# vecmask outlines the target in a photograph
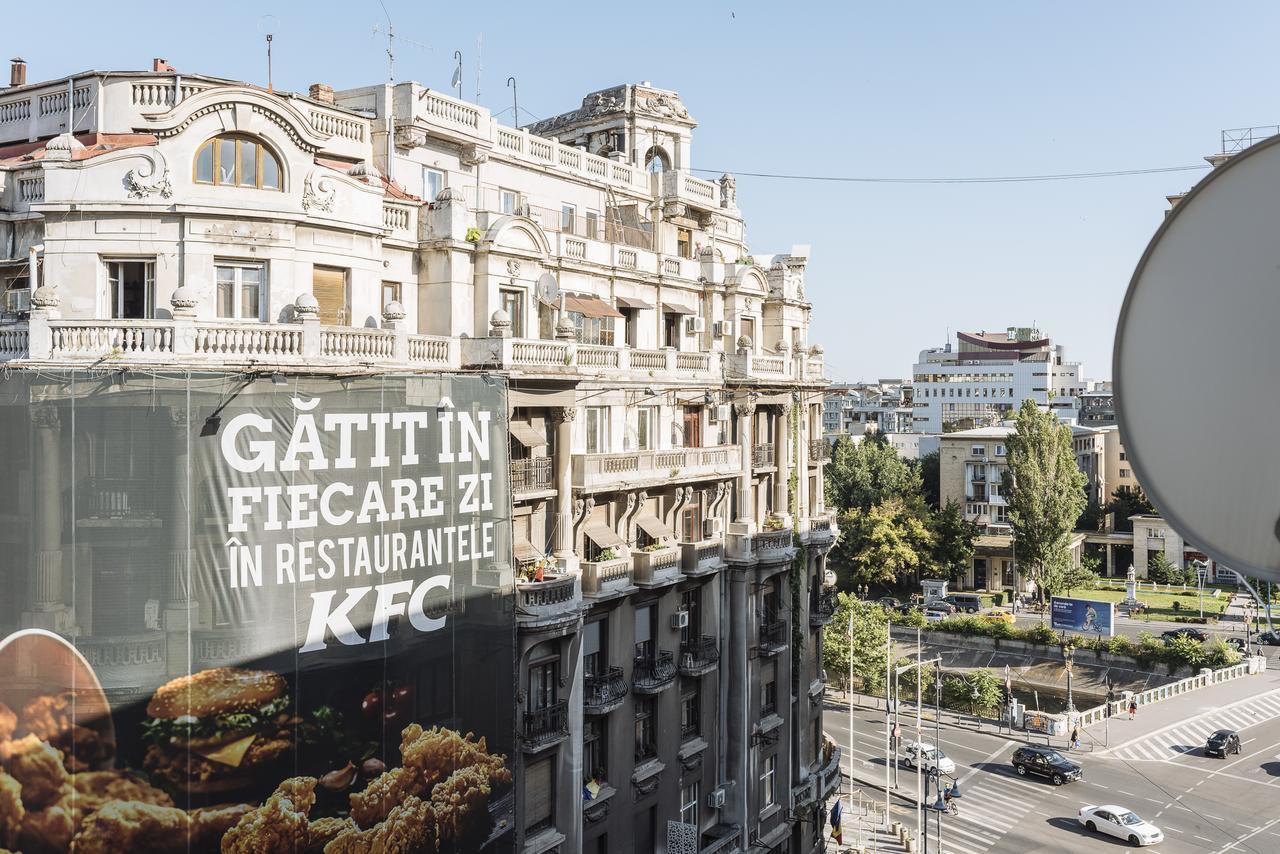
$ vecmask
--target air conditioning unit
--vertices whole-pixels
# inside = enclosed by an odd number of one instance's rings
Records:
[[[719,338],[728,337],[732,338],[734,335],[734,321],[729,320],[717,321],[713,326],[713,331],[714,337]]]
[[[28,287],[19,289],[12,289],[4,291],[4,312],[12,314],[26,312],[30,312],[30,301],[31,291]]]
[[[687,318],[687,330],[688,334],[699,334],[704,332],[706,328],[705,319],[699,316],[696,316]]]
[[[671,628],[677,630],[687,628],[689,624],[689,612],[686,610],[679,610],[671,616]]]
[[[731,404],[719,404],[713,408],[713,421],[726,423],[732,420]]]
[[[720,809],[724,807],[726,802],[726,793],[724,787],[718,787],[710,792],[707,797],[707,806],[712,809]]]
[[[703,528],[705,538],[710,538],[719,535],[723,532],[723,519],[719,517],[704,519]]]

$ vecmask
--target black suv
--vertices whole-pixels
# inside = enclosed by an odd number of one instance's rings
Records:
[[[1028,745],[1016,749],[1011,760],[1019,776],[1031,774],[1047,778],[1056,786],[1067,782],[1082,779],[1082,769],[1080,765],[1069,760],[1056,750],[1047,747]]]
[[[1161,638],[1166,642],[1178,637],[1188,637],[1194,640],[1203,642],[1209,640],[1209,635],[1202,630],[1186,627],[1163,632]]]
[[[1238,733],[1224,729],[1215,732],[1208,737],[1205,749],[1206,755],[1215,755],[1224,759],[1231,754],[1239,754],[1241,750],[1241,744]]]

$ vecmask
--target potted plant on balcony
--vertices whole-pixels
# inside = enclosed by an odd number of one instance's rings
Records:
[[[547,575],[553,575],[556,568],[556,562],[552,559],[545,556],[525,565],[521,569],[521,580],[527,582],[541,582],[545,580]]]
[[[783,530],[785,526],[785,522],[783,518],[775,514],[768,514],[764,520],[763,527],[765,531],[778,531]]]
[[[607,547],[600,551],[596,561],[601,563],[611,561],[617,559],[619,555],[614,547]]]
[[[663,542],[655,540],[643,547],[642,551],[647,552],[654,552],[659,551],[667,547]]]

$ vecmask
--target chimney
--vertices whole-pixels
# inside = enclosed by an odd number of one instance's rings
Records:
[[[309,97],[314,100],[328,104],[334,104],[334,91],[331,85],[322,83],[312,83],[309,88]]]
[[[172,66],[163,58],[153,58],[153,72],[176,72],[176,69]]]
[[[26,64],[23,59],[15,57],[11,61],[11,74],[10,87],[22,86],[26,84]]]

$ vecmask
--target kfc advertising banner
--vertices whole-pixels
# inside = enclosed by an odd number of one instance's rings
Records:
[[[474,376],[324,378],[206,373],[33,372],[0,379],[0,434],[4,439],[0,529],[0,848],[16,851],[505,852],[512,850],[515,651],[505,384]]]

